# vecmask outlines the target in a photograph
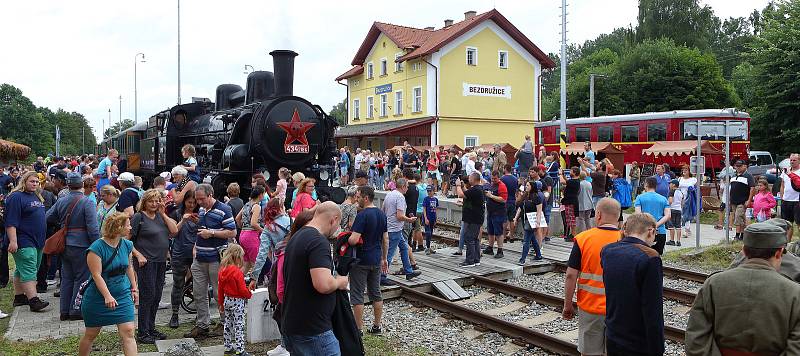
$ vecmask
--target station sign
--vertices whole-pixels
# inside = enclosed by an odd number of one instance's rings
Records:
[[[503,86],[485,85],[477,84],[463,83],[463,96],[473,96],[496,97],[511,99],[511,86]]]
[[[375,87],[375,94],[377,94],[390,93],[392,90],[392,84],[390,83],[391,84],[386,84],[378,86]]]

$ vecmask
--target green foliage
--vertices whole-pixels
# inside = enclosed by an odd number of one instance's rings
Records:
[[[107,138],[110,134],[112,136],[118,134],[118,133],[131,127],[134,125],[134,121],[129,119],[123,119],[121,123],[118,121],[113,123],[111,127],[106,129],[103,134],[103,139]]]
[[[347,124],[347,99],[343,99],[343,101],[333,106],[329,113],[330,116],[334,117],[337,122],[341,127]]]
[[[30,99],[24,96],[21,90],[9,84],[1,84],[0,89],[0,138],[5,139],[29,146],[33,152],[32,156],[55,153],[55,128],[57,124],[61,131],[61,153],[66,155],[79,154],[85,151],[90,152],[96,144],[96,139],[86,119],[82,114],[75,112],[68,112],[59,108],[55,113],[47,108],[41,107],[37,108]]]
[[[718,27],[718,19],[708,5],[701,7],[698,0],[639,0],[639,6],[638,25],[636,29],[637,40],[641,42],[648,40],[664,38],[672,38],[676,44],[694,47],[704,50],[710,48],[714,36],[714,32]]]

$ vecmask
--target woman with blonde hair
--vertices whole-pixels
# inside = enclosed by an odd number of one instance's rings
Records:
[[[307,178],[302,180],[298,186],[297,191],[298,192],[296,198],[293,202],[292,210],[290,215],[293,219],[301,212],[312,208],[316,205],[317,201],[312,197],[312,193],[314,189],[313,179]]]
[[[100,189],[99,194],[100,201],[97,206],[97,216],[99,228],[102,232],[103,225],[108,218],[116,209],[117,203],[119,198],[120,192],[111,185],[105,185]]]
[[[137,206],[138,212],[130,219],[134,230],[131,236],[135,249],[133,253],[138,263],[134,265],[139,285],[141,289],[141,300],[138,313],[138,342],[145,344],[154,344],[156,340],[166,339],[166,335],[155,329],[155,317],[162,294],[165,281],[166,267],[166,257],[169,251],[169,239],[175,235],[178,231],[176,223],[166,213],[161,192],[155,189],[149,189],[144,193]]]
[[[123,237],[128,235],[131,230],[130,221],[126,214],[114,212],[108,218],[102,231],[102,238],[94,241],[88,249],[86,258],[91,276],[84,292],[81,304],[82,315],[84,319],[85,331],[79,345],[79,356],[87,356],[91,351],[93,342],[100,332],[102,327],[108,325],[117,325],[118,332],[122,340],[122,349],[125,356],[137,355],[137,348],[134,336],[134,306],[138,301],[139,297],[136,278],[132,267],[129,263],[133,249],[133,243]]]

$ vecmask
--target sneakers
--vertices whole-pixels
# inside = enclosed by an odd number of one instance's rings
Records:
[[[526,263],[522,260],[521,260],[517,262],[517,265],[522,266],[526,265],[524,264]]]
[[[39,312],[46,308],[51,303],[44,301],[42,301],[39,297],[35,297],[28,300],[28,305],[30,309],[31,312]]]
[[[173,329],[175,329],[179,327],[179,318],[177,313],[173,313],[169,323],[169,327]]]
[[[504,257],[503,251],[502,249],[498,249],[497,253],[494,256],[495,259],[499,259]]]
[[[680,241],[676,241],[675,245],[677,246],[681,246],[681,242]]]
[[[27,297],[23,294],[19,294],[14,296],[13,307],[28,305],[29,301]]]
[[[413,271],[412,273],[406,274],[406,280],[410,280],[422,274],[418,271]]]
[[[413,264],[412,266],[412,270],[415,271],[419,270],[419,266],[418,268],[417,264]]]
[[[468,268],[469,267],[473,267],[477,265],[473,263],[469,263],[465,261],[459,264],[460,267]]]
[[[165,340],[167,339],[167,335],[157,330],[154,330],[150,332],[150,335],[154,337],[154,339],[159,340]]]
[[[383,286],[393,286],[397,284],[393,281],[387,278],[388,279],[383,279],[380,281],[380,285]]]
[[[549,236],[545,236],[544,239],[545,242],[551,241],[551,238]]]
[[[48,286],[52,285],[56,285],[57,284],[57,280],[53,279],[47,279],[46,282]]]
[[[9,314],[5,313],[0,310],[0,319],[3,319],[9,316]]]
[[[209,330],[208,328],[204,328],[197,326],[194,327],[188,332],[183,335],[186,338],[202,339],[208,337],[209,335]]]
[[[42,286],[37,285],[36,288],[37,293],[42,294],[47,292],[47,285],[45,284],[46,285]]]
[[[425,250],[425,254],[428,255],[432,254],[431,250],[432,251],[430,248],[428,248]]]
[[[154,336],[148,333],[140,333],[137,337],[136,339],[138,343],[143,344],[155,344],[155,340],[156,340]]]
[[[167,309],[167,308],[171,307],[171,303],[165,302],[159,302],[158,308],[159,310],[163,309]]]
[[[267,352],[267,356],[288,356],[290,355],[289,351],[284,348],[281,344],[278,344],[274,349]]]
[[[460,256],[463,255],[463,251],[459,250],[459,251],[454,252],[450,255],[456,256]]]
[[[483,254],[486,255],[494,255],[494,252],[492,247],[487,247],[487,248],[483,250]]]
[[[536,256],[532,259],[535,261],[539,261],[544,259],[543,258],[540,254],[540,256]]]
[[[382,331],[381,332],[381,327],[377,325],[372,325],[370,329],[367,330],[367,333],[375,335],[381,335]]]
[[[665,245],[674,246],[676,245],[675,241],[671,240],[669,242],[668,240],[665,244]]]

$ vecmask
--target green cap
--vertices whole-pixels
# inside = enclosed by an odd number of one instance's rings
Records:
[[[750,225],[745,228],[743,236],[744,245],[748,247],[757,248],[778,248],[783,247],[787,244],[786,232],[781,228],[772,223],[765,223],[755,223]]]
[[[791,223],[789,221],[779,218],[772,218],[764,222],[766,223],[774,225],[780,227],[784,232],[788,232],[791,227]]]

